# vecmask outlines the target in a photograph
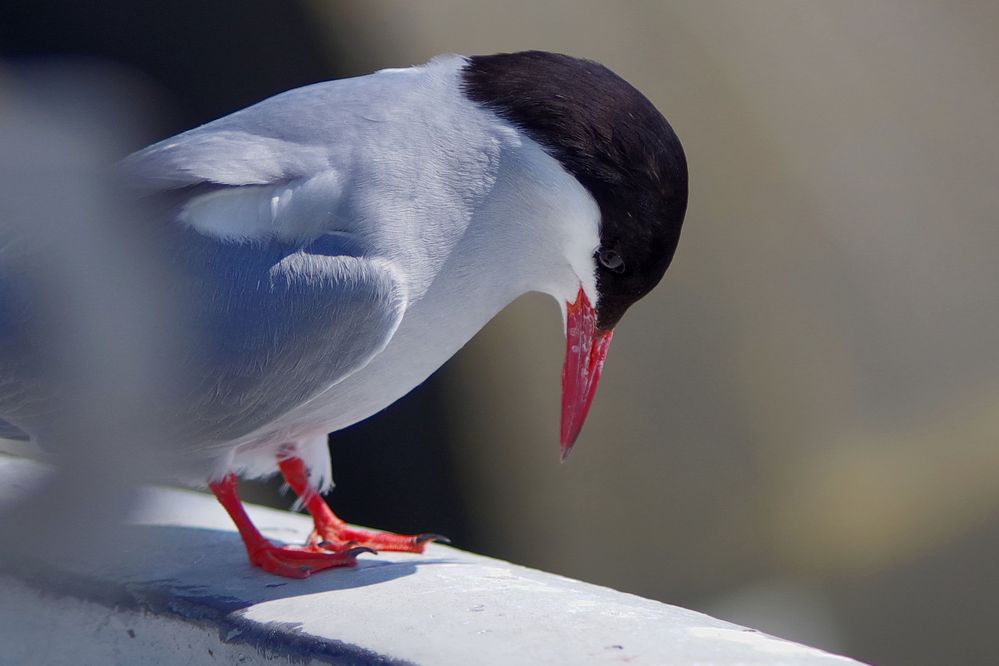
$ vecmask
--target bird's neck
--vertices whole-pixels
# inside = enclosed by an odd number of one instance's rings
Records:
[[[356,235],[366,254],[381,256],[398,264],[412,302],[418,302],[443,280],[455,283],[447,286],[501,307],[521,293],[540,290],[562,299],[574,299],[581,282],[595,303],[593,252],[599,243],[599,208],[591,195],[561,164],[518,128],[467,97],[463,91],[463,58],[442,58],[401,78],[385,73],[397,94],[383,110],[389,117],[357,126],[353,142],[364,150],[339,156],[336,162],[349,165],[349,179],[329,219],[336,230]],[[336,188],[322,187],[324,195]]]

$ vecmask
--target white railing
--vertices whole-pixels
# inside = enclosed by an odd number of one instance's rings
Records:
[[[103,535],[114,546],[99,557],[75,553],[73,542],[39,553],[23,553],[5,558],[0,573],[0,664],[352,664],[356,663],[487,664],[848,664],[857,662],[731,624],[692,611],[435,544],[423,556],[402,554],[363,555],[357,568],[322,572],[304,581],[280,579],[250,567],[229,518],[210,496],[188,491],[156,488],[143,491],[128,525]],[[17,501],[45,472],[40,464],[0,455],[0,506],[9,516]],[[249,512],[268,537],[292,543],[304,540],[312,523],[302,515],[251,506]]]

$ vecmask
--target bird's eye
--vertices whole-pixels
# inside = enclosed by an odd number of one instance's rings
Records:
[[[602,249],[598,251],[598,258],[602,266],[609,270],[618,273],[622,273],[625,269],[624,261],[620,255],[620,254],[613,250]]]

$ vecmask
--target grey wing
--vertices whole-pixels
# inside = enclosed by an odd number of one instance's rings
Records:
[[[226,118],[158,143],[131,155],[122,161],[122,168],[132,187],[143,192],[165,191],[206,183],[229,186],[269,185],[320,172],[330,167],[327,147],[292,142],[281,138],[261,135],[240,129],[224,129]]]
[[[400,77],[380,73],[369,76],[319,83],[285,92],[234,113],[154,144],[127,157],[122,163],[123,171],[133,187],[144,192],[163,191],[203,184],[231,186],[263,186],[312,177],[331,170],[337,172],[349,171],[359,147],[383,136],[384,128],[375,119],[386,120],[409,113],[397,103],[407,86],[416,86],[420,81],[414,77]]]
[[[391,262],[360,256],[351,237],[331,233],[303,246],[286,242],[225,243],[174,224],[161,229],[162,247],[172,258],[170,301],[183,304],[176,330],[163,331],[175,339],[169,344],[148,340],[149,354],[169,348],[176,381],[161,396],[166,435],[180,449],[205,449],[234,440],[270,423],[367,364],[389,342],[406,308],[405,291]],[[43,369],[57,350],[47,349],[43,337],[30,334],[45,316],[31,307],[30,290],[18,280],[0,280],[0,423],[0,438],[24,439],[31,433],[45,446],[44,427],[66,397],[64,388],[46,385]]]
[[[223,119],[142,150],[120,164],[130,185],[156,212],[145,222],[177,274],[171,277],[172,298],[187,309],[181,355],[175,362],[179,380],[163,407],[178,447],[202,447],[238,439],[268,424],[364,366],[389,342],[406,308],[405,283],[391,261],[367,255],[362,239],[311,222],[317,213],[333,215],[338,206],[337,174],[349,172],[349,166],[332,158],[329,147],[256,131],[269,123],[280,127],[280,118],[269,118],[274,103]],[[0,308],[0,374],[0,420],[34,435],[38,429],[25,415],[27,400],[21,397],[34,373],[20,360],[35,341],[21,334],[32,315],[6,303]],[[29,391],[31,401],[45,400],[52,386]],[[287,205],[273,207],[271,188],[279,189]],[[30,414],[42,413],[59,406],[31,404]],[[25,357],[40,358],[45,350],[34,350]],[[222,238],[209,232],[223,228]]]
[[[332,82],[292,91],[144,149],[124,160],[121,166],[134,190],[167,205],[162,246],[168,247],[180,274],[178,299],[188,306],[195,326],[190,356],[182,365],[185,392],[176,400],[178,438],[195,446],[236,439],[266,425],[362,367],[389,342],[406,308],[405,284],[392,262],[368,254],[361,238],[340,230],[342,179],[352,170],[338,139],[346,135],[356,142],[363,129],[353,126],[362,120],[351,110],[352,88],[371,83]]]
[[[233,244],[210,239],[189,230],[175,229],[184,243],[180,285],[194,325],[190,353],[183,366],[185,390],[176,402],[179,445],[196,447],[232,441],[270,423],[366,365],[387,344],[401,320],[406,306],[405,291],[391,262],[357,256],[352,239],[342,234],[327,234],[303,247],[279,241]]]

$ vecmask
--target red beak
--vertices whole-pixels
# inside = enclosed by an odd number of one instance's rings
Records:
[[[613,330],[602,331],[597,328],[597,314],[581,287],[575,302],[567,304],[566,327],[567,345],[562,377],[561,456],[563,462],[569,455],[582,427],[594,397],[608,350],[613,336]]]

